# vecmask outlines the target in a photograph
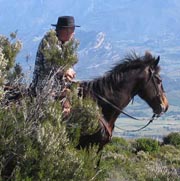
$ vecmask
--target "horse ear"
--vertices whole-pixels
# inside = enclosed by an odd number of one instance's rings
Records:
[[[155,60],[153,64],[154,67],[158,67],[157,66],[160,60],[160,56],[158,56]]]

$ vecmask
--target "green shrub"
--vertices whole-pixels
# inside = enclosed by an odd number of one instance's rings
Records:
[[[20,41],[16,39],[16,33],[13,33],[9,36],[11,36],[11,40],[8,38],[2,35],[0,35],[0,101],[5,96],[4,85],[8,83],[9,85],[11,79],[12,83],[16,77],[20,78],[21,74],[22,76],[21,69],[18,73],[20,74],[17,76],[17,71],[16,73],[17,67],[21,68],[20,65],[17,65],[16,68],[13,69],[15,62],[16,55],[17,55],[21,48],[21,46],[22,46]]]
[[[28,100],[23,99],[20,105],[14,104],[10,106],[1,108],[0,112],[0,171],[1,175],[0,180],[5,178],[15,180],[62,180],[66,181],[73,180],[89,180],[93,178],[100,181],[103,176],[103,171],[96,173],[95,167],[98,159],[96,146],[89,149],[89,153],[85,150],[76,150],[69,140],[67,132],[61,116],[61,109],[58,102],[48,103],[44,101],[36,102],[36,100],[32,102]]]
[[[80,131],[86,131],[90,133],[97,129],[98,119],[98,112],[96,113],[97,107],[93,108],[94,103],[87,100],[75,103],[77,104],[71,106],[76,109],[79,103],[83,111],[82,114],[77,113],[75,117],[65,121],[62,117],[61,105],[59,101],[52,101],[49,97],[48,93],[41,94],[35,98],[22,95],[23,96],[16,101],[6,102],[5,98],[3,99],[4,92],[0,96],[1,104],[0,111],[0,180],[62,180],[66,181],[93,180],[104,180],[104,170],[100,168],[98,172],[94,169],[97,165],[98,157],[97,152],[98,148],[96,147],[89,148],[88,152],[85,150],[76,150],[73,143],[70,140],[68,130],[74,130],[78,132],[75,123],[79,123],[80,127]],[[0,75],[8,75],[0,78],[0,91],[4,90],[5,78],[9,85],[14,86],[15,79],[20,78],[22,69],[18,64],[14,65],[16,56],[21,47],[20,41],[14,42],[13,40],[16,36],[16,34],[11,34],[11,40],[3,36],[0,36],[0,63],[6,61],[0,71]],[[79,134],[73,134],[73,139],[78,140]],[[86,125],[83,125],[83,116],[86,117]],[[75,125],[68,129],[67,128],[68,123]],[[76,101],[77,96],[72,95]],[[96,121],[96,125],[92,124]],[[92,121],[87,118],[92,118]]]
[[[113,145],[118,146],[122,146],[127,147],[129,144],[126,139],[118,137],[113,137],[111,142],[112,142]]]
[[[7,72],[8,71],[12,68],[13,68],[15,64],[15,60],[17,55],[21,49],[22,45],[22,43],[18,40],[16,38],[17,32],[13,33],[11,33],[10,38],[8,38],[2,35],[0,35],[0,48],[2,48],[2,53],[4,54],[4,58],[7,60],[8,60],[6,67]]]
[[[165,160],[167,164],[172,165],[179,165],[180,163],[180,149],[179,149],[172,145],[165,145],[161,146],[158,156],[160,158],[162,159],[160,160]]]
[[[180,133],[176,132],[172,133],[171,133],[163,138],[163,142],[164,144],[168,144],[173,145],[177,147],[180,147]]]
[[[157,152],[159,149],[159,142],[150,138],[139,138],[141,139],[137,139],[134,146],[135,146],[136,151],[138,152],[138,151],[153,152]]]
[[[117,137],[113,137],[111,141],[107,146],[106,144],[106,150],[109,151],[118,153],[122,153],[122,151],[128,151],[129,149],[129,143],[123,138]]]
[[[82,100],[77,100],[80,98],[76,98],[76,93],[72,98],[76,100],[72,100],[72,106],[70,115],[66,118],[66,122],[67,128],[69,135],[71,138],[75,138],[75,135],[73,134],[77,134],[79,133],[82,135],[90,135],[96,132],[99,128],[99,122],[98,118],[100,117],[100,110],[96,103],[92,99],[88,98],[86,98]]]

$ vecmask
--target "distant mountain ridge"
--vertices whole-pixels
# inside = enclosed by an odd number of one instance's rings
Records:
[[[33,69],[36,52],[38,45],[45,32],[50,29],[52,23],[56,23],[58,16],[65,15],[74,15],[77,24],[82,26],[76,29],[76,37],[80,40],[79,55],[79,62],[75,67],[78,79],[91,79],[102,74],[108,70],[118,61],[124,58],[127,53],[134,51],[142,55],[147,50],[151,51],[155,56],[160,55],[161,58],[160,63],[162,68],[161,73],[163,78],[163,82],[167,91],[168,97],[172,105],[168,114],[178,117],[180,104],[177,100],[180,94],[180,66],[179,62],[180,54],[180,0],[145,0],[113,0],[109,1],[99,0],[56,0],[52,1],[48,0],[8,0],[10,1],[0,0],[0,34],[8,35],[13,31],[18,30],[18,36],[22,41],[24,45],[18,60],[26,69],[27,65],[25,58],[27,55],[30,57],[29,61]]]
[[[18,29],[24,33],[29,32],[36,34],[40,33],[49,28],[51,23],[55,23],[58,16],[70,14],[75,16],[77,23],[81,25],[81,28],[85,31],[100,31],[104,32],[114,40],[115,38],[122,39],[140,39],[147,36],[152,37],[158,37],[168,33],[180,37],[180,2],[177,0],[160,0],[156,1],[152,0],[113,0],[109,1],[99,0],[70,0],[62,1],[56,0],[52,1],[48,0],[39,0],[41,1],[33,0],[9,0],[11,1],[0,0],[1,9],[0,16],[0,21],[3,26],[1,28],[2,32],[12,31]]]

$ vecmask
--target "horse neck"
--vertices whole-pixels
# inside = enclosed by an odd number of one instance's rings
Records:
[[[114,125],[114,123],[119,115],[121,114],[121,110],[123,110],[128,104],[134,96],[136,91],[136,82],[137,82],[134,78],[135,75],[138,75],[134,73],[134,75],[128,75],[124,73],[125,74],[121,76],[123,77],[114,76],[114,80],[113,78],[112,81],[110,77],[103,77],[98,79],[94,81],[89,82],[89,89],[91,93],[97,100],[98,105],[102,108],[102,112],[105,120],[108,122],[112,129],[113,129]],[[118,109],[114,108],[118,106]]]

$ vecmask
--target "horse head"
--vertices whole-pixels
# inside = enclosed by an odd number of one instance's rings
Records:
[[[157,58],[153,57],[150,53],[146,53],[144,57],[144,61],[147,61],[148,63],[147,65],[142,72],[143,73],[139,76],[141,77],[140,89],[137,94],[144,100],[148,103],[148,105],[152,108],[154,113],[157,115],[159,115],[167,111],[168,109],[168,101],[167,99],[164,91],[161,77],[159,73],[160,72],[160,68],[158,65],[160,59],[159,55]]]

